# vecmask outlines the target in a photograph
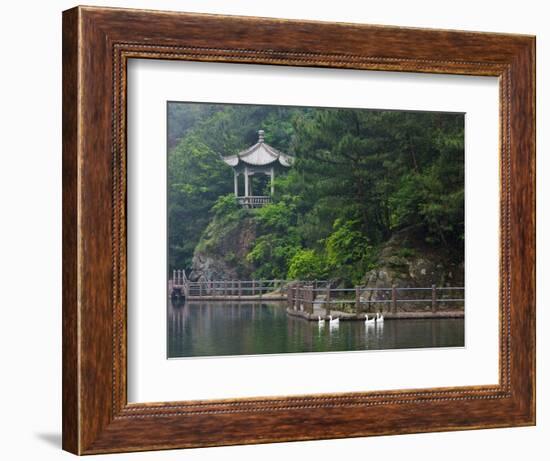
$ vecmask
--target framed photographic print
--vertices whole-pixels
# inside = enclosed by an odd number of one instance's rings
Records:
[[[84,454],[529,425],[535,424],[535,226],[534,37],[526,36],[86,7],[77,7],[63,13],[63,447],[70,452]]]

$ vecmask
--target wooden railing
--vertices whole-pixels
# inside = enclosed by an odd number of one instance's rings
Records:
[[[238,200],[239,205],[249,208],[258,208],[263,206],[271,202],[271,196],[245,196],[243,197],[237,197],[237,202]]]
[[[331,310],[339,310],[335,307],[343,307],[350,304],[357,316],[375,306],[376,311],[386,311],[397,313],[399,303],[419,303],[430,304],[432,312],[436,312],[441,303],[464,303],[464,287],[437,287],[433,285],[428,288],[415,287],[411,288],[402,287],[380,288],[368,288],[360,286],[348,289],[344,288],[316,287],[310,284],[294,283],[287,286],[287,298],[288,308],[292,310],[302,310],[312,315],[315,306],[325,310],[325,314],[329,315]],[[414,297],[401,295],[406,292],[413,293]],[[377,298],[365,297],[370,294],[374,295],[376,292]]]
[[[279,298],[286,299],[286,288],[289,283],[294,283],[286,280],[274,279],[268,280],[264,279],[246,280],[207,280],[191,281],[187,278],[184,270],[174,270],[168,284],[170,296],[181,296],[192,299],[197,298],[202,298],[231,299],[245,297],[255,297],[260,298],[265,295],[270,294],[274,296],[278,295]],[[308,281],[301,281],[301,283],[311,285],[316,289],[327,285],[328,281],[324,280],[312,280]]]
[[[315,307],[323,309],[328,316],[331,310],[352,310],[358,315],[372,309],[379,311],[396,313],[400,304],[408,304],[423,303],[431,306],[431,311],[436,312],[443,303],[464,303],[464,287],[415,287],[370,288],[359,286],[352,288],[331,288],[328,280],[313,280],[291,281],[278,279],[238,280],[208,280],[190,281],[183,270],[174,270],[169,285],[169,295],[182,296],[189,299],[261,299],[266,296],[272,299],[286,299],[289,309],[313,313]]]
[[[172,279],[171,280],[174,286],[183,286],[187,281],[185,270],[174,270],[172,275]]]
[[[267,293],[280,291],[283,285],[284,281],[280,280],[225,280],[209,281],[205,280],[194,282],[187,281],[187,295],[190,297],[202,297],[206,296],[225,297],[261,296]]]
[[[188,280],[186,276],[185,270],[173,270],[172,277],[168,282],[168,286],[169,296],[173,296],[175,295],[184,297],[188,297]]]

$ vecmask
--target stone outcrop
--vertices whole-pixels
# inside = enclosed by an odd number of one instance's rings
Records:
[[[391,291],[381,289],[394,286],[401,288],[426,288],[435,285],[439,287],[464,287],[464,265],[462,256],[448,250],[443,246],[429,245],[410,228],[395,233],[384,246],[379,255],[376,267],[365,275],[364,285],[371,290],[365,290],[362,294],[362,298],[366,300],[385,300],[390,301],[392,297]],[[398,299],[426,299],[426,302],[401,302],[397,303],[399,311],[418,311],[431,309],[431,292],[422,290],[398,290]],[[464,292],[460,290],[437,291],[437,298],[462,298]],[[455,302],[437,303],[438,309],[463,309],[463,303]],[[372,303],[379,308],[384,306],[384,310],[390,309],[391,303]]]
[[[230,222],[222,222],[215,219],[211,222],[203,234],[200,241],[195,250],[192,262],[192,270],[189,276],[191,281],[206,280],[250,280],[253,267],[246,260],[246,256],[251,250],[255,240],[257,231],[255,221],[250,217]]]

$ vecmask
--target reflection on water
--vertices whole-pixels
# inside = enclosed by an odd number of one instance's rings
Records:
[[[169,303],[168,312],[168,358],[183,357],[265,354],[300,352],[346,351],[436,347],[464,347],[464,319],[387,320],[383,323],[365,325],[364,321],[342,321],[337,324],[326,322],[309,321],[286,315],[286,303],[276,302],[260,303],[207,302],[203,303],[190,302],[180,306]]]

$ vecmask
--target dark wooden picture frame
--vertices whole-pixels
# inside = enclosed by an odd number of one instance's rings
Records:
[[[535,38],[527,36],[390,27],[86,7],[79,7],[63,12],[63,449],[78,454],[84,454],[300,440],[531,425],[535,424]],[[126,63],[133,58],[203,61],[494,76],[500,81],[500,204],[499,385],[279,397],[136,404],[127,402],[126,387]]]

